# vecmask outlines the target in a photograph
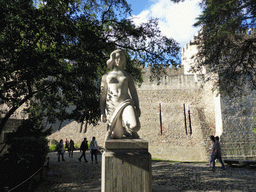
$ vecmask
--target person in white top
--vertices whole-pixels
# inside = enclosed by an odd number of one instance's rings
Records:
[[[90,146],[91,158],[92,164],[93,162],[93,154],[95,156],[95,160],[96,164],[98,163],[97,158],[97,153],[99,149],[97,142],[95,137],[92,137],[92,141],[90,142]]]

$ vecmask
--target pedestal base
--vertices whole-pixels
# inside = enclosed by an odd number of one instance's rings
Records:
[[[148,150],[148,142],[144,141],[140,139],[115,139],[110,140],[106,140],[105,145],[105,151],[102,156],[102,178],[101,191],[104,192],[152,192],[152,179],[151,160],[151,156]]]

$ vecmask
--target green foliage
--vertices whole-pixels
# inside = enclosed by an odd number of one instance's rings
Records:
[[[49,147],[49,152],[56,152],[57,150],[57,145],[55,144],[51,145]]]
[[[75,150],[81,149],[80,148],[80,144],[76,143],[74,145]]]
[[[206,79],[211,79],[215,81],[215,88],[219,89],[220,93],[232,96],[244,95],[246,89],[252,90],[256,90],[256,77],[255,79],[256,72],[255,67],[256,53],[255,55],[256,47],[256,35],[255,31],[256,21],[256,4],[254,0],[203,0],[201,4],[204,12],[199,17],[197,23],[193,26],[201,26],[201,30],[197,42],[199,51],[195,58],[196,65],[194,70],[201,70],[203,66],[206,68],[208,73],[218,74],[218,76],[212,74],[207,76]],[[253,29],[254,33],[249,31],[249,29]]]
[[[49,147],[49,152],[56,152],[57,151],[57,147],[56,149],[57,145],[55,144],[51,145]],[[80,144],[76,143],[74,143],[74,150],[79,150],[80,148]],[[89,149],[89,145],[88,143],[88,147]]]
[[[12,0],[0,2],[0,85],[0,105],[5,104],[9,107],[8,111],[2,112],[3,116],[0,123],[0,133],[9,118],[22,104],[26,103],[30,106],[26,111],[42,118],[47,116],[47,123],[53,123],[57,119],[61,121],[73,119],[80,123],[86,122],[94,125],[98,122],[100,115],[99,105],[100,83],[101,76],[108,71],[106,62],[111,52],[117,48],[125,50],[127,58],[127,71],[132,74],[137,82],[142,82],[140,69],[146,63],[178,64],[179,45],[172,39],[161,35],[157,20],[151,20],[136,27],[131,18],[127,19],[130,14],[130,8],[125,0],[115,0],[111,1],[99,0],[90,0],[86,1],[72,0],[59,1],[51,0],[44,1],[46,4],[34,4],[32,0],[20,1]],[[73,109],[67,113],[67,108]]]

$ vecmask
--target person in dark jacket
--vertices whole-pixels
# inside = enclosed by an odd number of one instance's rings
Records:
[[[212,142],[210,150],[211,150],[211,155],[209,164],[211,168],[211,164],[214,160],[215,161],[216,152],[215,145],[215,138],[212,134],[210,137],[210,138]]]
[[[80,153],[82,150],[82,155],[80,156],[79,161],[81,162],[82,157],[84,157],[85,162],[88,162],[86,158],[86,150],[88,150],[88,143],[87,138],[84,138],[84,140],[81,144],[80,149]]]
[[[216,154],[214,158],[213,165],[213,170],[215,167],[215,159],[219,159],[218,160],[221,164],[222,165],[222,169],[225,170],[225,166],[222,160],[221,153],[221,148],[219,140],[219,138],[217,135],[215,138],[215,146]]]

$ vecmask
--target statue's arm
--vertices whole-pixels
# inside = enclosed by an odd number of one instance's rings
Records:
[[[102,122],[106,122],[107,120],[105,111],[106,107],[106,103],[107,91],[107,87],[106,76],[105,74],[102,78],[101,83],[101,93],[100,102],[101,116],[101,120]]]
[[[138,117],[140,117],[141,111],[140,113],[139,101],[137,92],[133,78],[131,74],[129,74],[129,88],[130,94],[132,98],[135,103],[135,105]]]

